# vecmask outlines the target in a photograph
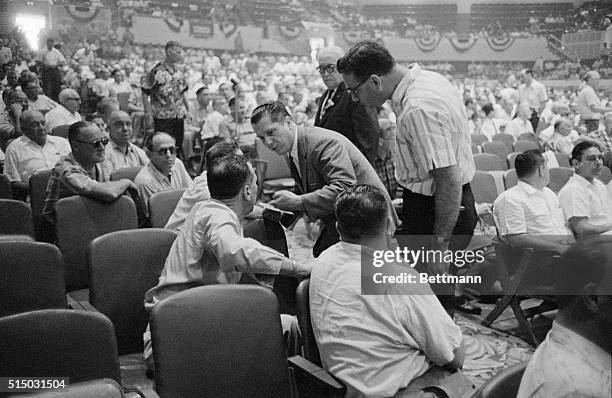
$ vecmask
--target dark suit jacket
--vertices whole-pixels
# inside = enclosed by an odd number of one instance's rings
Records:
[[[380,130],[376,110],[361,103],[352,101],[351,97],[346,90],[345,84],[341,82],[332,98],[333,105],[327,109],[322,118],[320,116],[324,101],[327,95],[329,90],[325,91],[321,99],[315,118],[315,126],[320,127],[338,132],[346,137],[362,151],[370,163],[375,162],[378,146],[378,141],[380,134]]]
[[[298,127],[298,141],[297,146],[299,161],[299,170],[302,183],[302,201],[306,214],[312,219],[324,219],[334,213],[334,203],[338,194],[350,186],[357,184],[367,184],[375,186],[381,190],[388,201],[391,221],[390,228],[394,232],[399,220],[386,189],[372,166],[361,152],[345,137],[335,132],[317,127],[302,128]]]

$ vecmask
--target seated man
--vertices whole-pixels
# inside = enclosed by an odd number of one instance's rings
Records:
[[[370,295],[362,294],[362,278],[369,271],[375,251],[388,249],[386,235],[388,220],[388,206],[381,190],[369,185],[356,185],[348,188],[337,196],[335,210],[340,241],[327,249],[314,261],[310,282],[310,308],[313,330],[324,368],[346,385],[348,397],[399,397],[398,390],[414,387],[413,381],[427,372],[432,364],[458,370],[462,365],[465,353],[460,328],[453,322],[427,284],[405,284],[387,283],[376,286],[382,290]],[[413,268],[391,262],[384,265],[389,274],[417,274]]]
[[[579,241],[562,255],[557,267],[557,280],[555,286],[559,308],[552,327],[545,340],[537,349],[523,375],[517,398],[580,397],[612,397],[612,375],[611,371],[612,333],[612,265],[610,254],[612,250],[612,236],[591,236]]]
[[[569,119],[562,117],[557,120],[553,125],[553,134],[547,138],[541,137],[544,147],[551,151],[570,155],[574,146],[574,141],[579,137],[577,132],[573,130]]]
[[[171,248],[157,286],[147,292],[145,296],[145,307],[149,309],[162,300],[176,293],[196,286],[212,284],[237,284],[243,273],[256,273],[272,275],[286,275],[296,277],[304,277],[310,274],[310,268],[294,261],[252,239],[243,237],[243,224],[245,216],[253,210],[257,196],[257,177],[252,167],[244,155],[231,154],[223,157],[217,157],[212,163],[207,165],[208,185],[212,199],[195,204]],[[144,334],[145,346],[144,357],[150,367],[152,362],[150,336],[148,331]]]
[[[517,109],[517,115],[512,121],[507,124],[505,129],[505,133],[509,134],[515,137],[515,141],[521,135],[527,133],[534,134],[534,129],[530,122],[531,110],[528,105],[524,104],[520,104]]]
[[[597,178],[601,172],[603,164],[603,158],[597,143],[589,141],[584,141],[576,145],[572,151],[571,162],[575,172],[558,194],[559,203],[563,210],[565,219],[569,221],[572,230],[577,238],[590,234],[599,234],[612,230],[612,207],[608,198],[605,185]]]
[[[0,150],[5,150],[9,140],[17,138],[22,134],[22,129],[20,123],[20,117],[28,108],[28,101],[26,96],[22,91],[14,90],[7,94],[6,98],[6,109],[0,111]]]
[[[255,142],[257,138],[254,132],[253,128],[247,115],[247,105],[245,101],[240,99],[232,98],[229,102],[231,113],[230,118],[222,122],[219,126],[219,135],[223,137],[228,141],[236,141],[243,152],[252,159],[257,157],[255,146]]]
[[[143,216],[148,216],[147,206],[148,200],[153,193],[175,189],[188,188],[192,181],[183,164],[176,156],[177,152],[176,143],[175,139],[167,133],[159,132],[155,132],[148,137],[145,143],[146,153],[149,159],[148,163],[137,175],[134,180],[138,188],[142,206],[144,212]]]
[[[495,201],[493,207],[494,217],[500,237],[508,244],[517,247],[528,247],[560,253],[564,251],[575,241],[571,231],[567,225],[556,197],[553,191],[547,187],[550,177],[545,158],[536,150],[530,150],[517,155],[515,162],[515,169],[519,180],[517,185],[501,193]]]
[[[27,191],[29,179],[37,170],[52,169],[62,156],[69,154],[71,151],[70,145],[66,139],[59,137],[48,135],[45,119],[41,112],[34,110],[26,110],[20,117],[20,122],[23,135],[13,141],[7,148],[4,173],[13,183],[13,187],[17,186],[19,189]]]
[[[29,104],[29,109],[41,111],[40,112],[44,115],[60,105],[42,93],[42,90],[39,84],[36,74],[28,72],[24,75],[22,73],[22,77],[20,85],[23,91],[28,98]]]
[[[72,125],[72,124],[82,120],[81,116],[78,111],[81,104],[81,100],[79,95],[75,90],[66,88],[59,93],[59,99],[60,105],[50,110],[45,116],[48,129],[51,131],[56,127],[62,125]]]
[[[103,166],[106,176],[109,177],[113,171],[121,168],[135,166],[145,166],[148,162],[147,156],[143,150],[130,142],[133,135],[131,118],[125,111],[113,111],[109,116],[109,125],[110,141],[107,146]]]
[[[65,197],[76,195],[80,195],[106,202],[112,202],[128,190],[133,194],[138,190],[132,181],[124,179],[107,183],[102,169],[99,164],[104,160],[105,148],[109,138],[95,125],[87,122],[78,122],[71,125],[69,131],[69,141],[71,148],[71,153],[61,158],[52,170],[45,194],[45,202],[42,214],[48,228],[53,228],[56,221],[55,205],[58,200]]]

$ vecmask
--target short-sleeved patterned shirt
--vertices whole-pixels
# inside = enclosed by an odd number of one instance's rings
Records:
[[[183,119],[186,115],[186,109],[183,100],[183,94],[188,88],[184,75],[180,71],[176,66],[169,65],[165,62],[160,62],[150,71],[142,88],[143,91],[150,96],[150,102],[153,116],[158,119]]]

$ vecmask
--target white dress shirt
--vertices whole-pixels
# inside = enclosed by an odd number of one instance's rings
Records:
[[[68,111],[64,106],[59,105],[45,114],[46,124],[49,131],[51,131],[56,127],[62,125],[70,125],[77,122],[82,120],[81,116],[77,111],[73,114]]]
[[[211,199],[209,190],[207,184],[207,174],[204,170],[201,175],[196,177],[191,184],[183,194],[174,211],[166,223],[165,228],[166,229],[177,231],[181,228],[195,204],[199,202]]]
[[[574,174],[560,191],[558,195],[560,206],[562,207],[566,221],[574,217],[587,217],[590,224],[597,225],[603,225],[612,223],[612,207],[609,202],[606,187],[602,182],[595,178],[592,183],[587,180],[578,174]]]
[[[52,169],[62,156],[66,155],[71,152],[71,147],[66,139],[59,137],[47,135],[45,145],[41,146],[26,136],[23,135],[16,139],[7,147],[4,174],[12,181],[20,181],[28,183],[30,177],[38,170]]]

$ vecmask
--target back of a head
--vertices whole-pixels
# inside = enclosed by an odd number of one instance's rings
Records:
[[[385,233],[388,217],[388,206],[385,197],[379,189],[373,186],[363,184],[350,187],[338,195],[335,204],[335,212],[339,232],[343,240],[357,240],[379,236]]]
[[[255,108],[252,113],[251,118],[251,124],[256,124],[260,121],[265,117],[268,116],[272,122],[278,122],[290,115],[285,106],[282,102],[278,101],[271,101],[260,105]]]
[[[482,110],[485,114],[487,116],[492,113],[494,109],[493,104],[489,102],[490,103],[486,103],[482,108]]]
[[[103,118],[106,123],[108,123],[110,114],[114,111],[120,110],[119,101],[115,98],[104,97],[100,100],[97,105],[96,112]]]
[[[241,190],[247,182],[250,182],[251,174],[248,162],[248,158],[243,155],[232,154],[215,158],[211,163],[207,165],[207,173],[208,187],[212,198],[218,200],[225,200],[233,198],[240,193]]]
[[[222,157],[234,154],[239,150],[238,145],[234,142],[229,142],[221,141],[211,146],[205,153],[204,168],[206,168],[208,164],[213,164],[216,159]]]
[[[373,74],[380,75],[385,75],[390,72],[395,65],[395,61],[391,54],[385,47],[374,41],[370,40],[364,40],[351,47],[345,55],[337,61],[337,71],[343,73],[352,74],[359,79],[364,79]]]
[[[543,157],[540,151],[536,149],[531,149],[533,150],[528,150],[516,156],[515,161],[515,167],[516,173],[518,178],[521,179],[529,177],[535,173],[545,162]]]
[[[85,121],[74,122],[69,128],[68,133],[68,141],[72,141],[80,139],[80,131],[84,128],[92,124],[91,123],[86,121]]]
[[[74,89],[66,88],[62,90],[61,90],[59,94],[58,100],[62,105],[70,98],[79,96],[77,92]]]

